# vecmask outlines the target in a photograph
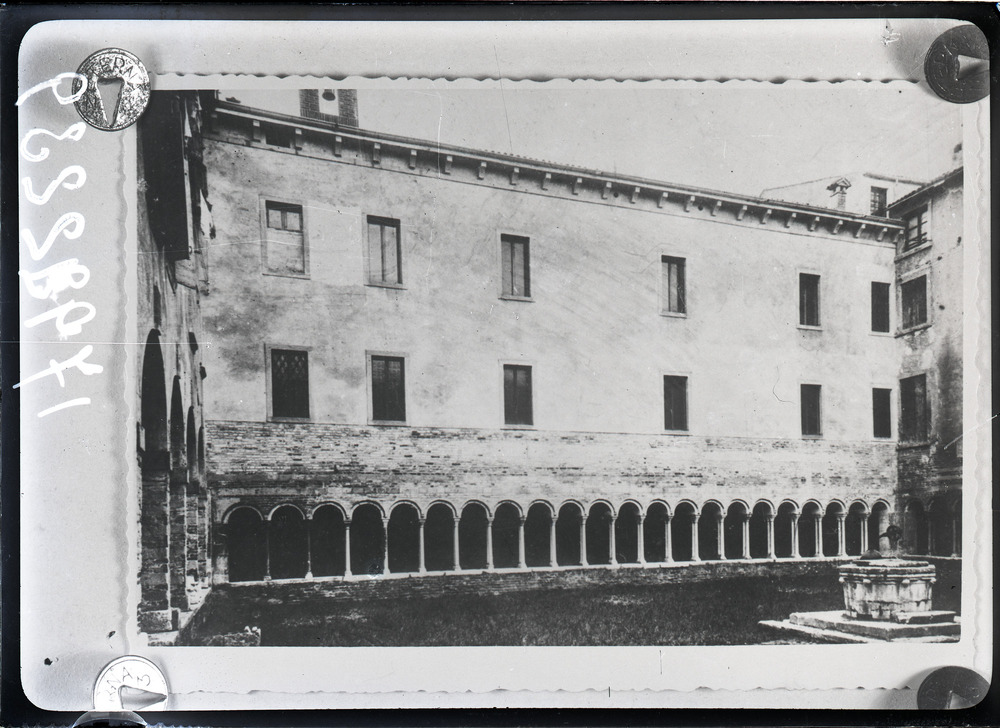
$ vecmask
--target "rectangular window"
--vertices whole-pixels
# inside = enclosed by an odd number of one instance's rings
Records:
[[[899,436],[902,441],[915,442],[927,442],[929,435],[929,423],[930,415],[926,389],[926,375],[919,375],[900,380],[900,419]]]
[[[687,382],[687,377],[667,375],[664,378],[664,404],[665,430],[688,431]]]
[[[293,135],[293,131],[291,127],[278,124],[266,124],[264,130],[266,144],[273,146],[284,147],[291,147]]]
[[[870,215],[875,216],[882,217],[886,216],[887,210],[887,188],[872,186],[870,189]]]
[[[405,405],[404,359],[400,357],[378,356],[372,355],[371,359],[372,395],[372,418],[377,421],[398,422],[406,422]]]
[[[369,283],[376,284],[402,285],[400,226],[399,220],[367,216],[368,232]]]
[[[505,424],[512,425],[533,425],[532,395],[531,367],[519,365],[504,365],[503,369],[504,377],[504,408]]]
[[[265,201],[265,272],[283,275],[304,275],[306,271],[306,253],[303,220],[303,209],[301,205],[270,201]]]
[[[927,322],[927,279],[926,275],[904,282],[901,287],[902,311],[902,329],[909,329]]]
[[[885,333],[890,332],[890,283],[871,282],[871,331]]]
[[[821,386],[813,384],[800,384],[801,412],[801,427],[803,436],[820,436],[822,432],[821,409]]]
[[[892,434],[891,419],[891,389],[872,388],[873,415],[873,434],[875,438],[891,438]]]
[[[799,282],[800,324],[806,326],[820,326],[820,304],[819,295],[820,275],[800,273]]]
[[[529,238],[505,234],[501,236],[502,260],[502,295],[523,298],[530,298],[530,281]]]
[[[927,219],[928,207],[925,205],[910,212],[904,216],[905,233],[904,242],[904,251],[920,246],[928,242]]]
[[[309,396],[308,352],[299,350],[270,349],[272,416],[278,418],[306,418],[310,417]]]
[[[685,314],[686,308],[685,259],[667,256],[661,256],[662,270],[663,312]]]

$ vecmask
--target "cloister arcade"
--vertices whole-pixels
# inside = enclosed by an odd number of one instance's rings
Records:
[[[657,500],[645,506],[631,500],[616,505],[603,499],[586,504],[571,499],[556,506],[540,499],[526,505],[506,500],[491,506],[473,499],[458,507],[440,500],[423,507],[407,500],[387,505],[369,500],[348,507],[329,501],[305,508],[289,502],[266,509],[245,501],[232,506],[222,515],[216,557],[217,577],[232,582],[298,578],[343,577],[535,568],[645,566],[697,561],[857,556],[878,545],[889,524],[890,504],[880,499],[870,506],[860,499],[848,504],[833,499],[824,506],[813,499],[801,505],[788,500],[779,503],[734,501],[726,505],[712,499],[700,505],[685,499],[673,505]]]

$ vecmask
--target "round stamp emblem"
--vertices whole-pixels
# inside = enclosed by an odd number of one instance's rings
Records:
[[[118,131],[134,124],[148,104],[150,93],[150,83],[148,74],[142,63],[135,55],[117,48],[109,48],[95,52],[83,61],[77,72],[87,79],[87,88],[75,104],[80,115],[90,126],[105,131]],[[74,93],[79,91],[81,83],[78,79],[74,85]]]
[[[962,25],[944,32],[932,43],[925,57],[924,70],[928,84],[941,98],[954,103],[972,103],[984,98],[989,92],[989,49],[986,37],[975,25]]]

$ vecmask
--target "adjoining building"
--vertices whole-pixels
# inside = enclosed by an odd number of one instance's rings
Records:
[[[910,485],[905,499],[896,487],[900,370],[905,381],[937,365],[956,340],[943,332],[896,324],[909,274],[897,280],[898,259],[916,261],[898,217],[945,185],[920,187],[880,216],[684,186],[359,129],[356,94],[302,91],[299,115],[273,113],[205,95],[165,94],[172,104],[200,104],[200,121],[180,126],[188,160],[155,174],[186,173],[164,210],[173,228],[140,280],[140,326],[205,333],[166,356],[180,379],[181,409],[190,401],[205,455],[191,472],[186,501],[207,504],[186,522],[200,540],[211,532],[211,579],[217,582],[502,569],[666,564],[687,559],[841,557],[886,543],[879,538],[930,486],[920,460],[922,452],[948,472],[935,444],[906,450]],[[155,609],[162,539],[147,536],[162,511],[145,514],[172,477],[143,468],[143,609]],[[168,302],[184,314],[159,325],[146,310],[179,266],[192,284]],[[155,225],[140,228],[140,249],[155,249]],[[197,549],[192,589],[205,584]],[[169,121],[146,120],[143,137]],[[185,397],[185,372],[200,368]],[[930,363],[920,358],[918,348],[941,354]],[[169,113],[165,100],[146,115]],[[904,400],[901,423],[915,406]]]

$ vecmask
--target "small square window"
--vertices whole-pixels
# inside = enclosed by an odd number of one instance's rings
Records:
[[[532,371],[530,366],[516,365],[504,365],[503,369],[504,379],[504,420],[506,425],[533,425],[532,388]]]
[[[930,413],[927,397],[926,375],[918,375],[900,380],[900,417],[899,436],[902,441],[909,442],[927,442],[929,435]]]
[[[890,283],[871,282],[871,330],[874,332],[886,333],[890,332]]]
[[[813,384],[801,384],[800,389],[801,415],[801,427],[803,436],[822,436],[821,405],[821,386]]]
[[[292,142],[293,132],[291,128],[280,124],[266,124],[264,131],[266,144],[271,146],[286,147],[290,147]]]
[[[807,326],[820,326],[820,275],[800,273],[799,278],[799,301],[800,325]]]
[[[925,205],[904,215],[905,232],[903,250],[906,251],[920,246],[928,242],[927,219],[928,207]]]
[[[400,357],[380,356],[372,355],[371,360],[372,420],[390,422],[405,422],[406,418],[405,401],[405,366],[404,359]]]
[[[271,349],[271,382],[272,416],[278,418],[306,418],[310,417],[309,400],[308,352],[299,350]]]
[[[369,283],[385,285],[402,285],[400,225],[399,220],[369,216],[367,217],[368,234]]]
[[[870,215],[875,216],[882,217],[886,216],[887,210],[887,196],[888,192],[887,188],[882,187],[872,186],[870,189]]]
[[[686,314],[686,284],[685,280],[686,270],[686,262],[684,258],[661,256],[663,302],[662,312]]]
[[[687,382],[687,377],[681,376],[666,375],[663,379],[664,383],[664,406],[665,430],[688,431],[688,423]]]
[[[529,238],[505,234],[501,236],[502,258],[502,295],[520,298],[530,298],[530,279]]]
[[[274,274],[299,276],[306,274],[306,248],[303,221],[303,209],[301,205],[272,201],[265,201],[265,239],[264,258],[265,272]]]
[[[902,323],[903,329],[909,329],[926,323],[928,319],[927,300],[927,279],[926,275],[904,282],[901,287],[902,311]]]
[[[873,388],[872,392],[873,412],[873,434],[875,438],[892,438],[891,415],[891,389]]]

